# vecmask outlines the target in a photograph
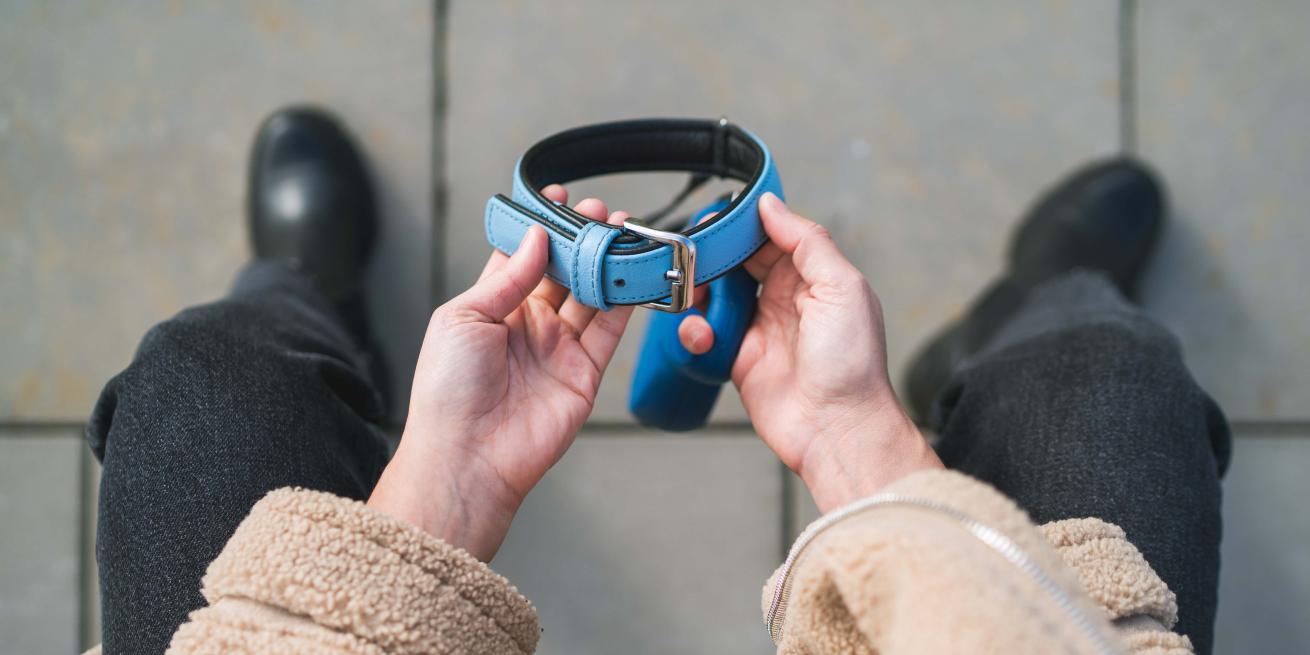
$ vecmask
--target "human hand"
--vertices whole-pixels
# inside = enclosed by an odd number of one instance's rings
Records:
[[[404,436],[369,500],[370,506],[408,521],[485,561],[495,554],[522,499],[569,447],[593,406],[599,384],[631,314],[632,307],[618,307],[603,313],[581,304],[563,286],[543,277],[548,261],[548,238],[542,227],[531,228],[512,257],[495,251],[475,286],[438,308],[431,318],[418,361]],[[587,198],[574,208],[589,218],[620,224],[628,216],[621,211],[610,215],[601,201]],[[552,185],[541,192],[552,201],[565,202],[568,196],[562,186]]]
[[[887,375],[885,335],[880,303],[862,274],[841,253],[825,228],[794,213],[774,194],[764,194],[759,203],[760,216],[770,240],[744,266],[762,285],[756,315],[744,338],[731,374],[755,430],[786,465],[801,476],[822,512],[874,493],[889,482],[917,469],[943,467],[897,399]],[[680,342],[692,353],[705,353],[713,344],[713,331],[703,318],[691,315],[679,325]]]

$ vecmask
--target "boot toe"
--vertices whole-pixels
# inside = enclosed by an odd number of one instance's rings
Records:
[[[1035,282],[1078,268],[1106,271],[1124,293],[1131,294],[1154,247],[1165,218],[1165,192],[1155,173],[1141,162],[1127,158],[1116,158],[1094,164],[1071,175],[1044,196],[1023,220],[1012,241],[1009,257],[1011,272],[1019,278]]]
[[[308,107],[291,107],[273,114],[261,125],[251,155],[248,208],[252,244],[257,258],[282,260],[313,277],[330,297],[337,297],[356,291],[376,233],[374,195],[361,157],[342,125],[326,112]]]

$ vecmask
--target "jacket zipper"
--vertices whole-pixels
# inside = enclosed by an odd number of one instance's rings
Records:
[[[782,623],[790,593],[792,570],[803,550],[824,531],[847,517],[873,507],[888,506],[914,507],[933,511],[953,519],[975,537],[1022,571],[1058,605],[1064,613],[1101,653],[1109,655],[1120,653],[1119,649],[1112,646],[1090,618],[1076,606],[1072,597],[1041,569],[1030,556],[1013,541],[1000,532],[948,505],[932,500],[892,493],[875,495],[847,505],[824,516],[806,529],[793,545],[778,574],[770,607],[765,620],[766,627],[773,642],[779,644],[782,638]]]

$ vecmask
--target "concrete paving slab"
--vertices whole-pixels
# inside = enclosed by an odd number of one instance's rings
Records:
[[[539,653],[764,653],[772,647],[762,627],[759,607],[760,589],[780,561],[782,484],[778,462],[754,436],[716,431],[693,437],[621,434],[586,432],[526,501],[492,566],[515,584],[538,608],[544,629]]]
[[[1264,436],[1240,435],[1235,444],[1233,462],[1224,484],[1224,532],[1219,605],[1215,637],[1215,654],[1288,653],[1310,644],[1310,625],[1306,621],[1306,608],[1310,606],[1310,515],[1305,510],[1305,500],[1310,494],[1305,472],[1310,466],[1310,430],[1291,436]]]
[[[40,431],[6,430],[0,433],[0,525],[4,526],[0,546],[0,630],[6,652],[39,654],[79,652],[79,576],[81,512],[80,460],[86,447],[77,429]]]
[[[1310,287],[1304,283],[1310,275],[1310,227],[1305,208],[1310,202],[1310,79],[1304,66],[1310,55],[1304,28],[1310,24],[1310,5],[1269,0],[1243,2],[1140,1],[1136,44],[1138,150],[1161,170],[1171,189],[1174,218],[1143,296],[1147,307],[1179,335],[1197,377],[1234,419],[1307,419],[1310,406],[1310,382],[1303,373],[1310,365]]]
[[[334,3],[331,12],[308,0],[195,4],[135,0],[109,5],[93,2],[19,2],[0,5],[0,230],[3,234],[0,281],[0,417],[21,420],[82,420],[103,383],[127,363],[146,328],[184,307],[221,296],[247,256],[243,209],[247,151],[258,122],[278,107],[295,102],[319,103],[337,111],[360,140],[376,171],[385,223],[369,289],[373,295],[372,311],[394,367],[396,398],[403,404],[429,308],[433,2]]]
[[[488,196],[508,191],[515,159],[534,141],[560,129],[590,122],[648,116],[727,116],[762,135],[775,152],[793,206],[825,223],[870,278],[886,307],[892,368],[898,373],[917,344],[963,307],[1000,266],[1006,231],[1038,189],[1078,163],[1118,148],[1117,1],[1047,2],[1037,0],[936,4],[847,1],[814,6],[788,2],[661,2],[635,12],[629,4],[590,0],[561,4],[525,4],[502,1],[452,3],[449,51],[449,208],[445,240],[447,296],[472,282],[488,254],[480,218]],[[626,421],[625,400],[639,334],[629,336],[607,379],[595,416],[606,421]],[[661,205],[683,182],[676,177],[618,187],[608,196],[613,207],[643,213]],[[740,420],[743,412],[726,398],[719,419]]]

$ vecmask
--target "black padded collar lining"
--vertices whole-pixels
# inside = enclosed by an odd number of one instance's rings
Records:
[[[556,134],[536,144],[525,153],[521,161],[521,177],[534,193],[551,184],[561,184],[599,175],[634,172],[679,171],[707,174],[751,183],[761,173],[764,165],[764,153],[757,143],[739,128],[725,121],[688,119],[643,119],[585,126]]]
[[[520,162],[520,177],[533,195],[557,216],[579,228],[593,221],[568,207],[550,203],[539,191],[550,184],[562,184],[599,175],[638,172],[680,171],[739,180],[752,187],[764,173],[765,153],[762,147],[743,130],[724,120],[688,119],[641,119],[590,125],[560,132],[537,143],[524,154]],[[681,232],[688,236],[708,228],[735,210],[743,199],[739,194],[719,215]],[[639,243],[642,239],[630,234],[623,234],[615,240],[621,244]],[[659,247],[655,242],[628,250],[626,254],[638,254]]]

